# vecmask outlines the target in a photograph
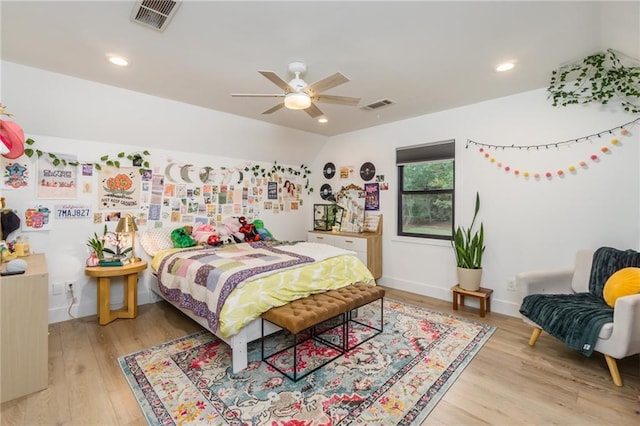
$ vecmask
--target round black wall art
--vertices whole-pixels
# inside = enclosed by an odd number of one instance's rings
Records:
[[[360,174],[361,178],[365,181],[368,181],[372,179],[375,175],[376,170],[374,165],[370,162],[367,162],[363,163],[360,169]]]
[[[335,174],[336,170],[335,165],[331,162],[329,162],[324,165],[323,172],[325,178],[327,179],[331,179]]]
[[[323,184],[321,187],[320,191],[320,195],[323,200],[329,200],[333,199],[332,189],[331,185],[327,184]]]

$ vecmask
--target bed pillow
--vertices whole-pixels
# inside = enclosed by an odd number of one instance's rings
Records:
[[[154,228],[141,233],[140,232],[139,242],[146,253],[151,257],[155,256],[160,251],[174,247],[171,237],[172,228]]]

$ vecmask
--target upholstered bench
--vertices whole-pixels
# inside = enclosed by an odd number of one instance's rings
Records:
[[[362,283],[356,283],[343,288],[313,295],[293,301],[285,305],[273,308],[262,315],[262,360],[275,369],[293,381],[297,381],[332,361],[351,349],[382,332],[383,326],[383,305],[384,289]],[[318,342],[333,348],[336,352],[335,356],[327,358],[324,362],[298,377],[298,359],[297,346],[312,338]],[[265,356],[264,345],[264,321],[267,321],[288,331],[293,337],[293,344],[277,351],[269,356]],[[380,329],[358,321],[352,317],[352,311],[376,300],[380,300]],[[364,326],[377,332],[349,348],[349,340],[348,325],[350,321],[355,321]],[[288,374],[273,363],[270,359],[293,348],[293,375]],[[322,337],[322,334],[339,327],[341,328],[340,345]],[[317,332],[316,327],[330,320],[335,320],[321,332]]]
[[[365,339],[356,343],[353,347],[357,346],[374,337],[383,331],[383,299],[386,291],[382,288],[377,286],[371,286],[360,282],[338,289],[329,291],[323,294],[344,302],[347,306],[345,325],[345,351],[353,349],[349,347],[349,323],[353,322],[377,331],[375,334],[369,336]],[[380,299],[380,328],[376,328],[369,324],[365,324],[352,315],[354,310]]]

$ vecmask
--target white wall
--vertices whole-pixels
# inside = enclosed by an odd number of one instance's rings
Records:
[[[493,157],[514,169],[554,173],[553,179],[529,179],[506,172],[482,156],[474,145],[465,150],[466,139],[497,145],[538,145],[579,138],[621,125],[637,117],[592,106],[552,107],[543,89],[529,92],[355,132],[331,138],[313,164],[315,170],[320,170],[327,160],[339,165],[355,165],[357,171],[363,162],[371,161],[390,183],[390,190],[381,192],[381,211],[384,215],[383,270],[381,284],[447,300],[451,298],[450,287],[456,283],[455,263],[452,249],[448,243],[396,236],[397,217],[395,147],[456,139],[456,223],[468,226],[472,218],[476,191],[481,195],[480,217],[485,225],[486,247],[484,262],[483,287],[494,288],[493,311],[516,315],[519,301],[515,292],[507,290],[507,284],[519,271],[571,267],[576,249],[606,245],[622,248],[639,249],[639,150],[640,124],[630,126],[631,136],[619,136],[621,144],[613,148],[609,135],[559,149],[490,151]],[[326,182],[338,189],[346,183],[334,178],[327,182],[319,171],[315,176],[316,189]],[[560,178],[555,174],[558,169],[567,169],[573,163],[578,169],[577,173]],[[594,152],[602,159],[596,164],[588,158]],[[611,148],[610,154],[601,154],[600,147],[605,145]],[[577,166],[580,159],[588,162],[587,170]],[[355,184],[363,184],[356,174]],[[317,195],[315,202],[323,202]]]
[[[104,154],[113,157],[119,152],[129,153],[146,149],[151,152],[151,166],[163,170],[168,158],[181,163],[191,163],[195,166],[232,167],[251,161],[269,169],[274,161],[284,165],[308,164],[326,141],[325,137],[289,129],[214,111],[2,61],[2,102],[14,116],[14,120],[24,128],[27,136],[36,140],[36,147],[47,152],[74,154],[81,161],[96,161]],[[55,220],[50,231],[28,233],[33,251],[46,253],[49,269],[49,322],[68,320],[66,295],[51,295],[53,283],[75,282],[77,302],[70,311],[74,317],[96,314],[96,281],[84,276],[84,266],[87,255],[86,240],[95,232],[101,233],[103,225],[94,225],[91,220]],[[274,235],[283,240],[305,239],[307,227],[305,218],[311,215],[307,202],[299,210],[275,214],[262,210],[259,216]],[[98,176],[89,179],[93,184],[94,194],[79,194],[78,200],[37,200],[33,181],[36,169],[34,164],[31,187],[14,190],[3,190],[2,195],[7,199],[7,206],[21,213],[39,202],[51,205],[72,203],[91,205],[94,212],[98,212],[96,188]],[[155,300],[149,290],[151,275],[148,269],[142,276],[139,286],[139,304]],[[122,282],[113,285],[111,301],[114,307],[122,306]],[[15,239],[22,231],[15,231],[8,239]],[[20,161],[35,162],[25,156]],[[136,253],[145,256],[139,248]]]
[[[384,215],[383,272],[382,284],[447,300],[451,299],[450,287],[456,282],[453,252],[447,243],[396,237],[396,188],[395,147],[456,138],[456,214],[459,222],[466,225],[471,218],[475,191],[479,191],[482,198],[481,218],[486,226],[487,249],[485,255],[483,285],[494,289],[493,311],[516,315],[519,304],[515,292],[507,291],[507,281],[523,270],[570,267],[576,249],[604,245],[637,249],[640,244],[639,126],[631,127],[631,135],[595,165],[587,158],[609,139],[538,152],[505,150],[494,153],[498,159],[522,170],[554,171],[586,158],[590,168],[562,178],[529,180],[506,173],[479,155],[476,148],[464,149],[466,139],[498,145],[531,145],[573,139],[618,126],[635,117],[595,107],[552,108],[543,89],[329,138],[299,132],[138,93],[97,84],[2,61],[2,101],[28,133],[52,150],[75,152],[83,156],[122,150],[150,149],[154,155],[169,156],[198,164],[217,164],[235,159],[294,164],[311,163],[316,194],[305,199],[304,208],[293,216],[265,217],[267,228],[288,238],[304,238],[304,232],[312,227],[310,204],[323,202],[316,192],[325,181],[320,170],[326,161],[358,168],[364,161],[372,161],[390,184],[390,191],[381,191],[381,207]],[[31,237],[34,248],[52,257],[50,281],[72,279],[80,283],[80,308],[71,312],[77,315],[95,314],[95,285],[85,278],[82,271],[85,255],[83,243],[94,230],[93,224],[86,227],[50,231],[51,237]],[[65,298],[50,298],[50,321],[66,319]],[[18,208],[34,199],[6,193],[10,207]],[[344,183],[333,178],[330,182],[336,190]],[[141,286],[144,293],[149,278],[146,274]],[[356,173],[353,182],[363,184]]]
[[[300,164],[315,156],[324,142],[326,137],[270,124],[208,109],[46,71],[9,62],[1,61],[1,98],[3,103],[27,133],[42,135],[49,135],[79,140],[94,141],[240,158],[247,158],[258,161]]]

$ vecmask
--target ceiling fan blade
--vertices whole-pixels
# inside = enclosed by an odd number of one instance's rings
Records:
[[[352,106],[356,106],[360,102],[360,98],[341,96],[328,95],[321,94],[313,97],[314,101],[319,102],[330,103],[334,104]]]
[[[283,90],[287,92],[292,92],[296,90],[290,86],[287,82],[280,78],[278,75],[271,71],[259,71],[260,75],[261,74],[273,83],[275,84]]]
[[[261,98],[270,97],[283,97],[286,95],[284,94],[231,94],[232,97],[263,97]]]
[[[284,102],[282,102],[263,112],[262,114],[270,114],[279,110],[284,107]]]
[[[350,81],[347,77],[342,74],[338,72],[337,73],[316,82],[306,87],[304,91],[310,92],[311,95],[318,94],[332,88]]]
[[[308,114],[313,118],[319,117],[319,116],[323,115],[323,113],[314,103],[310,103],[312,104],[307,108],[304,111]]]

